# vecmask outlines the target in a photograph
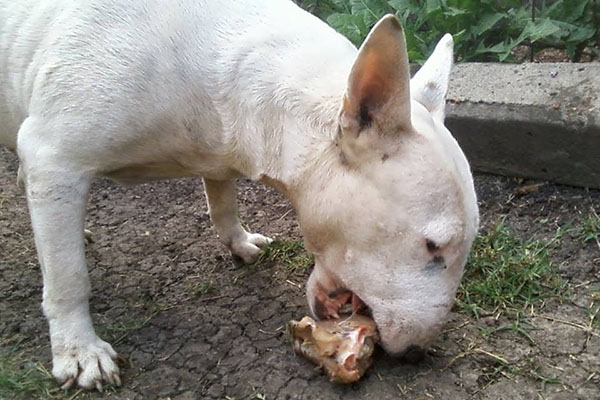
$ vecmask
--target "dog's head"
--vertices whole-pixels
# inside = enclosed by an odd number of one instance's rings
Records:
[[[451,307],[478,224],[478,209],[469,166],[462,152],[444,124],[445,97],[453,58],[452,37],[448,34],[440,41],[431,57],[411,81],[403,31],[396,17],[386,16],[375,26],[360,49],[350,74],[339,117],[339,130],[337,140],[307,185],[296,204],[307,248],[315,254],[315,266],[307,286],[309,304],[313,313],[320,318],[335,316],[341,304],[352,303],[354,309],[370,309],[379,330],[383,346],[389,353],[401,355],[418,348],[425,349],[437,335]]]

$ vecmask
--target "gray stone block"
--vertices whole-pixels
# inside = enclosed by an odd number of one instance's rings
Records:
[[[451,78],[448,99],[446,123],[462,147],[474,170],[516,176],[542,179],[564,184],[600,188],[600,63],[573,64],[569,63],[528,64],[463,63],[455,65]]]

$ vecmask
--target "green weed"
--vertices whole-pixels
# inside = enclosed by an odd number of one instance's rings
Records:
[[[200,297],[207,294],[211,294],[216,292],[216,288],[212,281],[202,281],[200,282],[195,282],[190,284],[186,286],[186,290],[191,294],[196,297]]]
[[[501,314],[518,315],[527,308],[538,303],[547,298],[562,295],[566,289],[566,284],[553,269],[549,260],[547,249],[552,241],[521,240],[500,221],[497,225],[479,235],[474,243],[457,296],[457,305],[477,318],[482,314]]]
[[[23,365],[18,356],[10,356],[0,355],[0,399],[13,399],[56,398],[57,386],[51,374],[40,362],[33,365]]]
[[[595,211],[596,210],[591,210],[590,214],[586,217],[581,219],[580,224],[579,239],[584,242],[593,241],[597,243],[600,241],[600,218]]]
[[[560,378],[545,375],[540,373],[541,367],[535,358],[528,357],[517,361],[511,361],[501,354],[496,354],[477,346],[476,342],[470,342],[466,348],[452,359],[449,364],[445,366],[443,370],[448,369],[459,359],[471,356],[476,356],[483,359],[478,363],[481,376],[477,379],[481,386],[478,390],[479,392],[488,386],[499,380],[502,376],[507,377],[507,374],[522,376],[540,383],[542,391],[547,383],[553,384],[560,383]]]
[[[467,61],[502,61],[511,60],[513,50],[520,45],[536,46],[536,48],[552,47],[566,49],[569,59],[578,60],[584,48],[596,45],[596,37],[600,31],[599,23],[600,17],[599,3],[594,0],[566,0],[526,2],[522,0],[378,0],[302,0],[302,6],[314,13],[359,46],[374,23],[386,13],[393,13],[403,22],[410,60],[423,63],[439,38],[447,32],[454,35],[457,59]]]
[[[541,390],[545,390],[545,386],[548,384],[557,384],[561,382],[559,378],[551,376],[543,375],[540,371],[540,367],[531,359],[526,366],[522,367],[516,365],[508,364],[502,364],[494,370],[493,374],[499,375],[505,370],[510,373],[514,375],[519,375],[533,380],[539,383]]]
[[[253,388],[253,393],[239,400],[266,400],[266,395],[264,394],[264,390],[260,389]],[[237,400],[237,398],[228,396],[224,396],[226,400]]]
[[[590,287],[592,294],[591,303],[587,309],[587,312],[589,320],[589,328],[600,328],[600,287],[595,285]]]
[[[308,252],[304,248],[301,240],[291,240],[275,239],[271,244],[263,248],[259,257],[255,264],[272,263],[276,263],[280,264],[292,272],[306,272],[314,265],[314,257]]]
[[[98,323],[96,326],[100,337],[104,338],[112,344],[116,345],[122,342],[133,332],[143,328],[148,325],[153,318],[166,308],[166,306],[152,300],[144,298],[140,298],[132,302],[134,308],[143,309],[143,315],[138,318],[125,319],[124,321],[117,321],[106,323]]]

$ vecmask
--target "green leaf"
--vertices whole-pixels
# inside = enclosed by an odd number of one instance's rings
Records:
[[[387,5],[383,1],[379,0],[350,0],[352,14],[362,16],[364,23],[367,27],[373,26],[385,13]]]
[[[537,19],[534,21],[529,20],[523,31],[517,40],[520,44],[523,40],[528,39],[532,42],[534,42],[559,32],[562,29],[557,25],[549,18],[544,18],[542,19]]]
[[[466,30],[464,29],[452,35],[453,39],[455,45],[460,43],[467,39],[467,35],[468,37]]]
[[[486,46],[481,41],[475,51],[478,55],[495,55],[498,61],[504,61],[508,59],[511,55],[513,48],[518,44],[514,41],[509,40],[505,40],[494,45],[490,47]]]
[[[506,17],[506,13],[494,13],[492,14],[487,14],[482,17],[479,24],[473,26],[471,30],[474,35],[480,35],[488,31],[493,28],[496,24]]]
[[[337,9],[346,13],[351,13],[351,8],[347,0],[331,0],[332,3]]]
[[[542,8],[540,16],[547,17],[565,22],[574,23],[583,17],[586,9],[590,3],[590,0],[569,0],[565,2],[564,0],[558,0],[547,8]]]
[[[419,12],[421,8],[418,3],[414,0],[392,0],[388,2],[389,6],[401,13],[408,11],[414,13]]]
[[[591,38],[595,35],[596,31],[592,26],[581,26],[575,30],[567,37],[566,41],[577,42],[582,42],[586,41]]]
[[[356,16],[351,14],[336,13],[330,15],[327,19],[327,23],[339,32],[345,36],[357,46],[361,43],[366,33],[366,29],[360,16]]]
[[[476,50],[480,53],[488,52],[495,53],[503,53],[510,52],[514,46],[510,43],[506,42],[500,42],[493,46],[489,47],[484,47],[483,44]]]
[[[455,17],[463,15],[467,15],[470,13],[469,10],[456,8],[454,7],[447,7],[443,13],[446,16],[451,17]]]
[[[554,21],[556,25],[560,27],[562,32],[560,36],[564,38],[565,41],[576,42],[583,42],[593,37],[597,30],[593,26],[589,25],[585,25],[581,26],[568,23],[560,21]]]
[[[594,24],[592,6],[600,4],[600,0],[538,0],[534,22],[531,17],[531,1],[519,0],[300,0],[300,5],[322,18],[357,45],[361,43],[371,26],[386,13],[394,11],[405,27],[408,50],[413,60],[423,60],[439,37],[446,32],[455,34],[455,51],[458,60],[488,61],[493,59],[502,60],[510,59],[514,47],[526,41],[536,42],[536,49],[550,45],[566,48],[570,57],[578,47],[588,47],[595,51],[596,35],[600,34],[600,26]]]
[[[577,49],[577,47],[576,43],[566,43],[566,49],[568,58],[572,61],[575,56],[575,53]]]
[[[431,14],[439,10],[441,10],[442,6],[441,1],[439,0],[427,0],[426,5],[426,12],[427,14]]]

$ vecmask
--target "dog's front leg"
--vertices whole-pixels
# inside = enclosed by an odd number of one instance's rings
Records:
[[[236,198],[235,180],[219,181],[204,179],[204,186],[206,195],[208,202],[210,216],[220,238],[233,254],[243,259],[245,263],[250,263],[256,260],[260,251],[259,247],[271,243],[271,239],[260,234],[247,232],[241,225],[238,216],[238,210]]]
[[[19,150],[28,203],[44,285],[42,307],[49,324],[53,363],[53,376],[67,388],[76,381],[80,387],[102,389],[102,382],[120,385],[119,370],[115,361],[117,355],[110,345],[98,338],[94,330],[89,311],[90,284],[84,255],[84,221],[87,198],[91,177],[75,165],[64,161],[53,146],[44,144],[39,135],[31,130],[36,129],[32,121],[25,121],[19,133]]]

